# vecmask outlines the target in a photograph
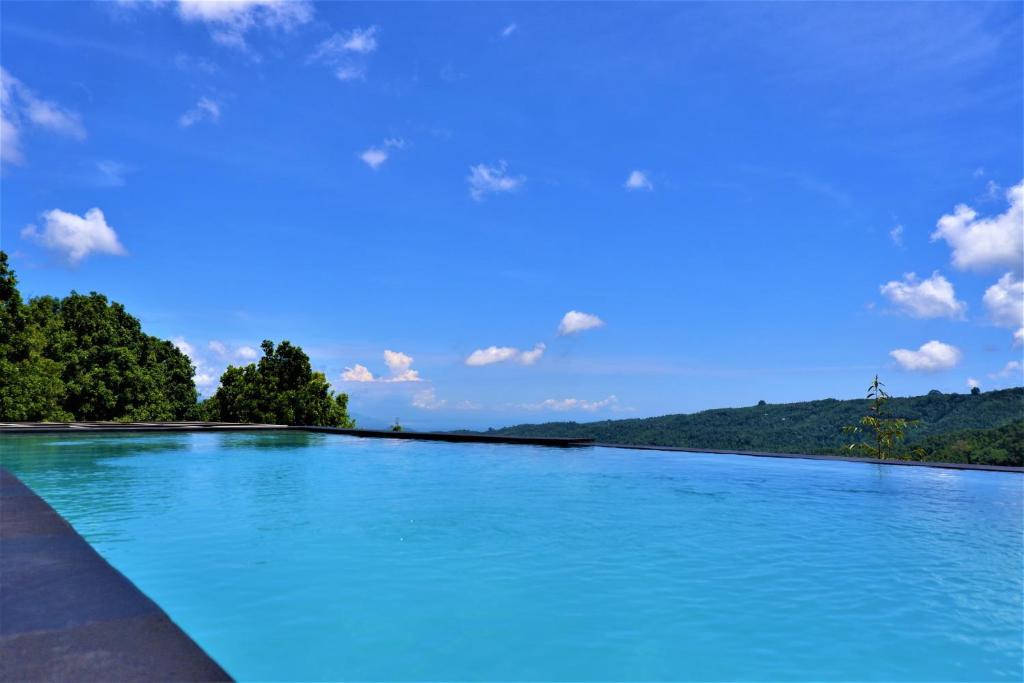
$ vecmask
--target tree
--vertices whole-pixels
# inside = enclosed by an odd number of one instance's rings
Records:
[[[978,395],[982,392],[978,386],[973,386],[970,391],[971,395]]]
[[[197,399],[191,361],[169,342],[144,333],[138,320],[126,312],[123,306],[97,293],[83,295],[73,292],[63,299],[45,296],[23,303],[6,254],[0,251],[0,419],[26,421],[113,420],[178,420],[194,417]]]
[[[343,393],[334,394],[323,373],[313,371],[308,357],[300,348],[285,340],[276,346],[266,339],[261,346],[264,356],[257,362],[243,367],[229,366],[222,376],[217,392],[203,403],[202,412],[205,419],[227,422],[354,427],[354,422],[348,414],[348,395]]]
[[[868,437],[867,441],[856,442],[847,446],[848,450],[858,450],[871,457],[883,460],[893,458],[902,459],[897,450],[905,437],[906,428],[918,421],[893,416],[888,413],[886,405],[890,398],[877,374],[868,389],[867,397],[871,402],[868,414],[861,418],[858,426],[843,426],[843,432],[854,434],[865,433]],[[933,390],[929,395],[933,396],[942,394]]]

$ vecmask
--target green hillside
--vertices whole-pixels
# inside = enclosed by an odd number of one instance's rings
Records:
[[[561,422],[517,425],[487,432],[502,435],[592,438],[604,443],[819,454],[839,453],[851,438],[841,432],[842,426],[855,424],[868,410],[869,403],[866,399],[845,400],[826,399],[815,401],[785,404],[767,404],[743,408],[717,409],[691,414],[681,414],[639,419],[609,420],[589,423]],[[945,394],[935,391],[924,396],[892,398],[887,406],[891,414],[920,421],[908,430],[907,443],[916,446],[926,438],[969,430],[986,430],[1007,426],[1024,418],[1024,387],[975,394]],[[945,445],[929,441],[930,448],[942,451]]]

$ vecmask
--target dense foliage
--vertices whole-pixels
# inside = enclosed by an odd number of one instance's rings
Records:
[[[845,400],[825,399],[791,404],[767,404],[744,408],[708,410],[700,413],[672,415],[642,419],[611,420],[587,423],[563,422],[518,425],[488,432],[507,435],[593,438],[600,442],[637,445],[653,445],[732,450],[840,454],[850,440],[841,427],[857,422],[870,412],[871,401],[865,399]],[[974,394],[947,394],[932,392],[925,396],[889,398],[887,407],[891,414],[917,423],[907,428],[907,447],[917,448],[929,437],[967,430],[989,430],[1010,425],[1024,418],[1024,388],[1015,388]],[[929,453],[946,452],[936,444]],[[925,459],[936,459],[930,453]]]
[[[974,429],[927,437],[919,441],[916,445],[923,453],[921,459],[926,461],[1017,466],[1024,466],[1024,419],[1001,427],[983,430]]]
[[[143,333],[139,321],[124,310],[123,306],[95,293],[84,295],[74,292],[62,299],[46,296],[23,302],[6,253],[0,252],[0,421],[180,420],[194,417],[197,397],[191,361],[171,343]]]
[[[334,395],[323,373],[313,371],[308,357],[300,348],[285,341],[276,346],[267,339],[262,344],[263,356],[258,362],[242,367],[229,366],[222,376],[220,386],[214,395],[201,405],[204,418],[212,421],[353,427],[354,423],[347,411],[348,395],[343,393]]]

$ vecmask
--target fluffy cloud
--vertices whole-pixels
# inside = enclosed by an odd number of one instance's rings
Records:
[[[1014,346],[1024,345],[1024,326],[1014,332]]]
[[[36,128],[80,141],[86,139],[86,132],[78,114],[64,108],[53,102],[40,98],[19,80],[0,67],[0,160],[7,163],[21,164],[25,160],[21,144],[25,128]]]
[[[220,44],[244,50],[248,48],[245,37],[250,30],[259,28],[288,31],[311,20],[314,12],[312,3],[305,0],[237,0],[221,1],[199,0],[178,0],[177,11],[182,20],[203,23],[207,25],[214,40]]]
[[[1008,268],[1020,273],[1024,259],[1024,187],[1023,181],[1007,191],[1006,196],[1010,206],[1004,213],[988,218],[979,218],[976,211],[963,204],[956,206],[953,214],[944,215],[938,222],[936,231],[931,236],[932,240],[944,239],[952,249],[952,264],[959,269],[983,271],[998,268]]]
[[[917,351],[906,349],[897,349],[890,352],[890,356],[905,370],[931,372],[949,369],[956,366],[962,357],[962,353],[957,347],[934,340],[924,343]]]
[[[354,382],[374,382],[376,380],[372,373],[364,366],[360,364],[356,364],[353,366],[345,369],[341,376],[343,381]]]
[[[390,375],[377,377],[366,367],[360,364],[356,364],[350,368],[346,368],[340,377],[343,381],[364,383],[369,382],[391,383],[410,382],[418,382],[423,381],[418,371],[411,368],[414,359],[410,356],[401,352],[389,350],[385,350],[383,355],[385,363],[390,371]]]
[[[613,395],[602,400],[596,401],[590,401],[582,399],[571,398],[559,399],[548,399],[536,404],[525,404],[520,407],[530,410],[548,410],[560,412],[575,410],[590,412],[595,412],[604,408],[612,407],[617,404],[617,398]]]
[[[980,388],[981,384],[977,379],[969,377],[966,381],[966,384],[969,389]]]
[[[93,207],[82,217],[56,208],[43,214],[44,226],[41,231],[34,225],[30,225],[22,230],[22,237],[36,242],[47,248],[60,253],[73,265],[92,253],[104,253],[114,255],[122,255],[126,253],[113,228],[108,225],[101,210]]]
[[[500,161],[495,166],[489,166],[483,163],[470,167],[470,175],[466,177],[471,196],[478,201],[482,201],[487,194],[509,192],[517,190],[526,180],[525,176],[510,176],[507,172],[507,162]]]
[[[179,126],[186,128],[203,121],[209,121],[215,123],[219,121],[221,114],[220,106],[218,102],[206,97],[201,97],[194,106],[179,117]]]
[[[501,347],[493,346],[473,351],[465,360],[465,364],[469,366],[481,366],[510,361],[518,362],[524,365],[532,365],[542,356],[546,348],[545,344],[538,342],[531,351],[522,351],[514,347]]]
[[[997,282],[986,290],[983,299],[984,304],[993,323],[1000,326],[1018,329],[1016,337],[1024,321],[1024,281],[1008,271]]]
[[[439,399],[436,395],[434,388],[427,388],[416,393],[412,398],[411,405],[415,407],[427,410],[436,410],[445,406],[447,402],[445,399]]]
[[[645,173],[639,170],[633,170],[628,177],[624,185],[627,190],[654,190],[653,185]]]
[[[559,325],[558,332],[559,335],[566,335],[578,333],[587,330],[600,327],[605,325],[604,321],[595,315],[572,310],[564,315]]]
[[[388,158],[388,152],[379,148],[371,147],[361,153],[359,158],[371,168],[375,170],[381,166]]]
[[[918,280],[915,273],[907,273],[902,281],[892,281],[880,287],[880,291],[899,311],[916,318],[933,318],[944,317],[962,320],[967,304],[956,299],[953,285],[936,271],[931,277],[924,280]]]
[[[406,144],[404,140],[400,138],[386,138],[381,147],[373,146],[369,147],[359,155],[361,160],[374,170],[378,169],[390,156],[389,149],[404,149]]]

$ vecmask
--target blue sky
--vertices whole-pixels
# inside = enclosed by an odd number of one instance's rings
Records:
[[[805,4],[524,4],[86,3],[3,3],[0,28],[3,93],[2,239],[27,295],[97,290],[126,305],[152,334],[177,340],[197,360],[200,386],[209,393],[225,364],[247,361],[264,338],[298,342],[338,389],[350,392],[353,412],[368,427],[400,420],[412,428],[478,427],[555,419],[594,420],[862,394],[875,371],[900,395],[1021,385],[1024,81],[1021,3]]]

